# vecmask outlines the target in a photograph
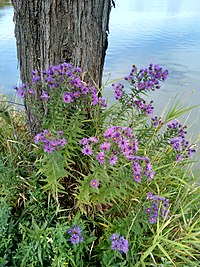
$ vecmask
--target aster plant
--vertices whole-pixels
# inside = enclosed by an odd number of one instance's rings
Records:
[[[25,140],[9,142],[11,138],[3,143],[9,144],[0,161],[2,172],[7,177],[1,181],[2,192],[0,202],[2,222],[0,224],[0,261],[6,266],[6,259],[11,266],[51,266],[55,267],[71,266],[75,267],[96,266],[181,266],[195,266],[199,258],[199,245],[198,238],[200,221],[199,216],[199,197],[198,186],[193,186],[189,165],[197,149],[187,136],[187,127],[179,121],[179,117],[189,110],[176,105],[160,116],[154,115],[154,101],[147,99],[149,92],[155,92],[161,89],[161,84],[166,81],[169,71],[157,64],[151,64],[146,68],[140,69],[133,65],[129,74],[118,82],[111,82],[115,103],[108,107],[102,91],[93,81],[84,81],[84,74],[80,67],[75,67],[68,63],[64,63],[57,66],[52,66],[40,72],[33,70],[32,75],[33,86],[29,89],[25,83],[17,89],[18,96],[23,98],[28,94],[27,100],[32,102],[32,112],[36,115],[38,105],[43,106],[43,112],[38,114],[41,128],[29,137],[26,153],[21,151]],[[11,152],[15,156],[11,161],[9,156]]]

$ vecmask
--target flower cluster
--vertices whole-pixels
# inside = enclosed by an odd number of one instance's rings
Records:
[[[77,226],[79,225],[75,225],[74,228],[69,228],[67,231],[67,232],[70,236],[71,234],[70,241],[72,244],[77,244],[83,242],[82,230]]]
[[[183,152],[183,153],[186,158],[190,157],[191,158],[193,153],[197,152],[196,151],[196,149],[192,148],[192,147],[189,141],[186,140],[186,133],[187,133],[186,129],[187,127],[179,123],[178,121],[174,120],[167,125],[168,129],[169,130],[170,130],[173,135],[175,135],[170,141],[170,143],[173,148],[178,154],[176,155],[176,159],[177,161],[181,161],[183,158],[183,157],[180,153],[182,150]]]
[[[159,210],[161,210],[161,214],[162,218],[168,219],[169,211],[169,200],[166,198],[157,195],[153,195],[150,191],[150,193],[148,193],[147,198],[150,202],[151,203],[151,207],[147,207],[145,211],[148,215],[150,215],[149,219],[148,219],[151,224],[157,223],[155,222],[157,221],[159,214]]]
[[[117,234],[113,234],[110,239],[112,241],[111,245],[111,249],[113,250],[117,250],[121,252],[119,253],[125,253],[125,255],[128,251],[128,240],[126,239],[122,236],[121,237]]]
[[[32,81],[35,86],[39,85],[42,89],[41,95],[39,96],[41,100],[50,100],[51,98],[50,93],[51,95],[52,90],[57,90],[61,87],[61,97],[66,104],[75,103],[81,99],[86,102],[90,100],[91,105],[95,106],[99,104],[104,107],[107,107],[106,100],[103,98],[98,96],[98,91],[95,86],[93,82],[86,83],[82,79],[82,71],[80,67],[74,68],[70,63],[64,63],[57,66],[50,66],[47,70],[39,72],[37,71],[32,71]],[[35,95],[35,91],[31,88],[27,90],[25,83],[23,86],[19,87],[17,92],[19,96],[23,97],[27,94]]]
[[[131,70],[129,75],[124,78],[126,80],[130,82],[135,85],[135,86],[139,91],[144,90],[150,91],[151,90],[159,89],[160,87],[159,83],[161,82],[159,81],[165,81],[167,78],[168,74],[168,70],[163,70],[163,69],[160,65],[156,64],[155,65],[151,64],[150,63],[148,68],[143,68],[138,71],[136,66],[134,64]]]
[[[43,130],[43,132],[39,133],[36,136],[35,134],[34,141],[37,145],[38,143],[43,144],[43,146],[44,152],[51,153],[56,150],[59,150],[60,148],[65,146],[67,142],[65,138],[61,137],[63,136],[63,131],[61,130],[56,133],[56,134],[51,131],[47,130]]]
[[[150,101],[150,103],[148,103],[144,100],[138,99],[140,100],[135,100],[133,104],[132,102],[130,103],[132,107],[133,106],[134,106],[138,108],[141,112],[146,114],[146,116],[150,116],[153,115],[154,108],[152,104],[153,104],[153,101]]]
[[[139,95],[142,94],[146,94],[146,92],[151,91],[155,91],[155,90],[160,88],[160,82],[164,82],[166,79],[168,75],[168,70],[163,70],[163,69],[160,65],[156,64],[155,65],[151,64],[147,68],[143,68],[139,70],[137,68],[134,64],[129,75],[124,78],[125,80],[130,82],[131,84],[131,92],[130,94],[126,94],[124,90],[124,86],[123,84],[119,82],[115,84],[113,83],[112,85],[114,89],[114,93],[116,100],[121,100],[125,99],[125,103],[128,100],[129,105],[139,109],[139,111],[147,116],[151,116],[153,114],[154,108],[152,104],[153,102],[148,103]]]
[[[124,85],[121,83],[119,82],[116,84],[113,83],[112,85],[114,89],[114,95],[116,100],[118,100],[122,98],[124,94],[123,89],[124,89]]]
[[[103,165],[107,162],[112,166],[117,164],[121,156],[127,158],[125,159],[132,162],[133,177],[136,182],[141,182],[143,174],[150,180],[154,177],[154,172],[152,171],[152,167],[150,161],[148,157],[142,157],[135,155],[138,150],[138,143],[135,137],[131,128],[130,127],[112,126],[105,130],[104,135],[104,140],[98,146],[98,151],[95,155],[96,160]],[[85,155],[93,155],[93,146],[100,142],[97,138],[93,136],[89,138],[84,138],[80,140],[79,145],[83,145],[82,152]],[[145,169],[143,171],[143,164]]]

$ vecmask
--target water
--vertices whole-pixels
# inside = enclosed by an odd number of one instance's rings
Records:
[[[159,116],[169,99],[174,99],[177,94],[181,97],[183,95],[181,102],[187,106],[200,104],[200,69],[199,65],[200,55],[200,0],[161,0],[116,0],[116,8],[111,11],[109,42],[104,71],[104,82],[111,75],[111,80],[124,76],[129,73],[131,67],[134,63],[139,67],[144,67],[151,63],[158,63],[169,70],[169,78],[160,91],[155,92],[151,96],[155,102],[155,114]],[[0,90],[7,94],[13,94],[12,86],[16,84],[19,80],[19,71],[16,56],[16,48],[14,35],[13,12],[12,6],[8,4],[9,1],[0,1]],[[197,108],[191,112],[188,122],[191,126],[190,133],[193,137],[198,135],[200,131],[199,120],[200,109]],[[112,89],[109,85],[105,90],[105,94],[112,102]]]
[[[17,60],[16,53],[16,44],[14,34],[13,11],[12,7],[9,3],[9,1],[4,1],[0,0],[0,92],[2,92],[8,94],[13,94],[14,89],[13,91],[12,87],[17,84],[17,83],[19,79],[19,73]]]

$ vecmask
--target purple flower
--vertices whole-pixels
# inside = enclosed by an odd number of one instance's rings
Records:
[[[40,80],[40,76],[36,75],[36,72],[33,73],[35,73],[32,79],[33,82],[36,83]]]
[[[132,167],[132,171],[133,169],[134,173],[140,173],[142,169],[141,165],[136,161],[134,161]]]
[[[65,146],[67,142],[65,138],[63,138],[59,140],[59,144],[63,147]]]
[[[122,236],[121,238],[120,236],[120,252],[123,253],[127,253],[128,251],[128,240],[126,239]]]
[[[140,174],[139,173],[135,173],[134,176],[134,180],[137,182],[141,182],[141,178],[142,179]]]
[[[88,143],[88,139],[86,138],[82,138],[79,142],[80,145],[87,145]]]
[[[105,98],[99,97],[99,103],[100,103],[102,107],[107,107],[106,99]]]
[[[75,234],[70,237],[70,242],[73,244],[77,244],[83,242],[83,237],[78,235],[79,234]]]
[[[176,161],[179,162],[183,160],[183,158],[179,153],[176,157]]]
[[[145,211],[147,214],[151,214],[152,213],[152,209],[148,207],[148,208],[145,209]]]
[[[129,140],[127,139],[122,138],[118,141],[118,145],[121,149],[126,148],[127,148],[129,144]]]
[[[120,244],[118,241],[113,241],[111,245],[111,249],[114,250],[120,250],[121,245]]]
[[[18,91],[17,89],[17,95],[23,98],[25,96],[25,92],[23,88],[22,87],[19,87]]]
[[[177,137],[173,138],[170,142],[170,143],[174,149],[174,150],[179,151],[181,151],[182,150],[181,139],[180,137]]]
[[[34,137],[34,141],[36,144],[42,141],[43,139],[43,135],[44,134],[40,133],[38,134]]]
[[[153,196],[152,192],[149,192],[147,195],[147,199],[150,200],[154,199],[153,198]]]
[[[105,164],[105,157],[104,152],[99,152],[96,157],[97,161],[101,164]]]
[[[79,225],[75,225],[73,231],[74,234],[81,235],[82,231],[78,226]]]
[[[92,136],[89,138],[89,141],[94,144],[98,143],[98,139],[96,137]]]
[[[161,117],[158,118],[157,115],[155,118],[151,118],[153,126],[156,127],[162,124]]]
[[[71,93],[68,93],[64,92],[63,95],[63,101],[66,103],[72,103],[73,102],[73,98]]]
[[[157,219],[157,217],[152,215],[153,216],[149,217],[149,222],[152,224],[156,223]]]
[[[67,233],[71,235],[70,240],[71,243],[73,244],[77,244],[83,242],[83,238],[81,234],[82,234],[82,230],[77,226],[79,225],[75,225],[74,228],[69,228],[67,231]]]
[[[154,178],[155,172],[152,171],[147,174],[148,181],[152,180]]]
[[[139,82],[137,86],[138,89],[141,90],[145,88],[145,84],[143,82]]]
[[[35,95],[36,93],[31,87],[28,91],[29,94],[31,95]]]
[[[113,234],[110,238],[111,241],[117,241],[119,237],[119,235],[117,234]]]
[[[44,148],[43,146],[44,150],[44,152],[51,153],[54,151],[54,148],[48,144],[44,144]]]
[[[122,98],[123,96],[123,92],[122,91],[118,89],[118,90],[115,91],[114,95],[116,100],[118,100]]]
[[[90,181],[90,186],[94,188],[97,188],[99,185],[99,181],[96,179],[94,179]]]
[[[116,164],[116,163],[118,159],[116,155],[113,155],[110,159],[109,161],[111,166]]]
[[[73,96],[76,98],[79,98],[80,97],[80,93],[81,92],[78,91],[74,92]]]
[[[95,106],[99,103],[99,99],[96,93],[93,93],[92,96],[92,103],[90,103],[94,106]]]
[[[85,155],[92,155],[92,147],[88,145],[87,144],[84,148],[83,146],[82,153]]]
[[[109,142],[105,142],[101,144],[100,147],[102,150],[109,150],[111,145]]]

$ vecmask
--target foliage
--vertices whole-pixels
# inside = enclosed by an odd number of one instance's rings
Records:
[[[149,64],[148,68],[138,70],[134,65],[125,81],[112,84],[116,101],[114,105],[106,108],[106,101],[101,96],[101,90],[97,88],[93,82],[84,81],[84,75],[80,68],[74,68],[69,64],[65,63],[58,66],[52,66],[40,73],[33,71],[34,88],[28,88],[24,83],[17,91],[22,98],[28,93],[27,101],[31,101],[32,113],[36,114],[38,105],[43,105],[43,114],[38,114],[42,123],[42,129],[33,138],[29,133],[22,111],[11,110],[7,104],[1,107],[1,117],[0,136],[1,144],[0,167],[2,171],[0,186],[0,239],[0,266],[15,266],[26,267],[53,266],[58,267],[71,266],[75,267],[100,266],[120,267],[145,266],[197,266],[200,261],[200,243],[199,239],[200,221],[199,213],[200,189],[192,172],[192,156],[196,149],[187,138],[187,128],[178,121],[178,117],[189,110],[182,107],[179,102],[175,103],[163,117],[153,117],[153,101],[147,102],[145,98],[149,91],[159,90],[161,82],[165,81],[169,72],[158,65]],[[35,87],[39,87],[42,94],[36,95]]]

